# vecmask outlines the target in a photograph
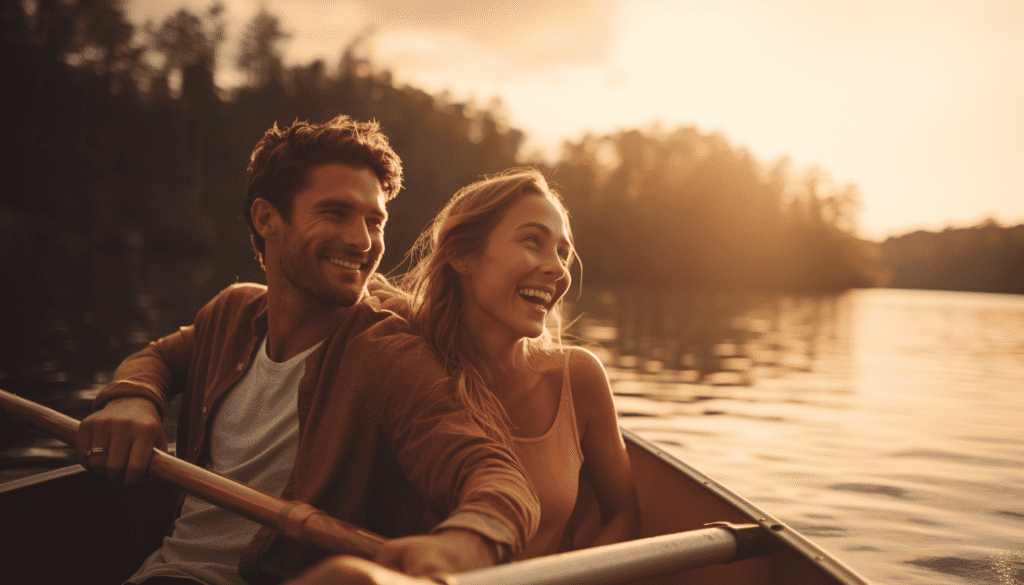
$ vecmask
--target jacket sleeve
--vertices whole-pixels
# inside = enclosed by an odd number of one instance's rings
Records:
[[[189,363],[195,338],[194,326],[183,327],[178,331],[151,343],[145,348],[127,357],[117,368],[110,383],[97,396],[93,405],[93,411],[98,410],[111,400],[123,397],[134,396],[147,398],[156,405],[162,418],[167,404],[174,395],[182,390],[187,379]]]
[[[514,455],[511,445],[488,437],[470,415],[465,404],[456,397],[453,383],[425,345],[413,343],[399,351],[400,359],[385,359],[382,368],[385,378],[382,386],[388,394],[386,422],[399,463],[410,482],[431,502],[439,505],[448,516],[432,532],[456,528],[471,530],[510,549],[514,558],[521,558],[525,544],[537,529],[540,515],[539,501],[523,469]]]

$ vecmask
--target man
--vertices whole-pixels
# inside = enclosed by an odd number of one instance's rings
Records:
[[[341,519],[393,538],[375,560],[413,575],[470,570],[517,556],[536,527],[540,506],[509,446],[489,438],[469,413],[433,353],[396,315],[380,309],[364,290],[383,253],[387,203],[401,187],[401,164],[375,123],[359,123],[341,116],[321,126],[302,123],[268,130],[251,155],[243,214],[251,227],[254,250],[267,275],[267,287],[248,284],[229,287],[200,310],[194,323],[127,358],[95,401],[96,411],[81,423],[77,449],[84,464],[130,482],[144,475],[154,446],[165,447],[160,416],[172,393],[184,392],[178,431],[178,456],[283,498],[309,503]],[[324,553],[189,496],[170,535],[130,580],[139,584],[274,582],[295,574],[324,557]],[[428,529],[439,518],[446,518],[427,535],[403,536]]]

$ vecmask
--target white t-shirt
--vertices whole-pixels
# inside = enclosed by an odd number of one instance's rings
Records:
[[[208,469],[274,495],[280,495],[286,485],[297,454],[298,438],[297,390],[305,370],[305,359],[320,343],[283,363],[274,362],[267,356],[265,337],[253,365],[241,380],[227,393],[213,419],[210,440],[211,461]],[[155,576],[185,577],[212,585],[245,585],[237,571],[240,556],[261,526],[257,523],[188,494],[170,536],[165,538],[162,547],[149,556],[129,582],[138,583]]]

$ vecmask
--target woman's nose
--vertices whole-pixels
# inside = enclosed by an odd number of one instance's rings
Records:
[[[563,260],[558,254],[548,256],[545,261],[542,267],[542,271],[545,275],[554,276],[557,281],[567,277],[569,274],[568,268]]]

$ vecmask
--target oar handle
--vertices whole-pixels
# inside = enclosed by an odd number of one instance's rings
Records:
[[[283,499],[250,487],[155,449],[148,470],[149,474],[180,487],[188,493],[257,522],[275,529],[295,539],[317,545],[334,552],[373,558],[386,541],[383,537],[332,517],[308,504]],[[53,410],[0,389],[0,409],[17,419],[29,424],[71,445],[76,444],[79,421]]]
[[[62,413],[0,389],[0,408],[10,416],[39,429],[70,445],[75,445],[80,422]]]

